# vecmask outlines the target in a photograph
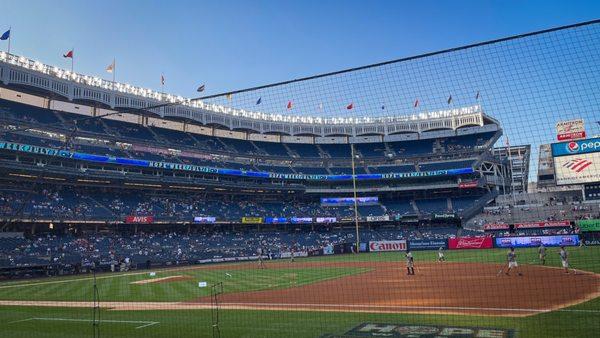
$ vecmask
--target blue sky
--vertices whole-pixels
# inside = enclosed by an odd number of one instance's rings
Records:
[[[0,30],[12,26],[13,32],[12,51],[54,65],[70,66],[60,55],[72,47],[76,50],[75,71],[111,78],[103,70],[115,56],[117,60],[117,80],[155,89],[160,89],[160,72],[166,73],[166,91],[192,97],[199,82],[207,84],[207,94],[215,93],[398,58],[539,29],[593,19],[600,13],[600,1],[281,1],[60,1],[36,1],[4,0],[0,12]]]
[[[599,18],[600,1],[312,1],[114,1],[24,1],[4,0],[0,12],[0,32],[12,25],[12,52],[67,69],[71,65],[61,54],[75,47],[75,72],[111,78],[104,70],[114,57],[117,61],[116,81],[160,90],[160,73],[165,73],[167,92],[195,98],[198,84],[206,84],[206,94],[214,94],[404,57]],[[555,142],[554,125],[559,119],[584,118],[589,135],[599,135],[600,87],[600,26],[528,39],[383,67],[371,71],[237,95],[231,101],[221,98],[214,101],[240,108],[286,114],[286,100],[294,100],[293,114],[319,115],[317,107],[323,103],[322,116],[404,115],[414,113],[412,102],[419,97],[423,111],[445,109],[447,96],[452,93],[454,107],[475,104],[475,92],[482,91],[480,101],[487,113],[498,119],[513,144],[532,144],[532,171],[536,169],[538,144]],[[350,112],[344,108],[352,101],[356,107]],[[263,97],[260,107],[254,106],[258,97]],[[6,50],[6,42],[0,42],[0,49]]]

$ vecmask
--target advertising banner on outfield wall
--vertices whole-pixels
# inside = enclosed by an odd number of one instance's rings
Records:
[[[242,219],[241,220],[243,224],[258,224],[262,223],[263,220],[262,217],[242,217]]]
[[[214,217],[194,217],[194,222],[197,223],[214,223],[216,222],[216,218]]]
[[[153,216],[128,216],[125,218],[125,222],[128,223],[141,223],[146,224],[153,223]]]
[[[372,252],[396,251],[405,251],[407,247],[407,243],[406,240],[396,240],[392,241],[369,241],[369,251]]]
[[[337,218],[335,217],[318,217],[314,220],[316,220],[316,223],[335,223],[337,222]]]
[[[555,221],[533,222],[526,222],[513,224],[515,229],[529,229],[542,228],[565,227],[570,227],[572,223],[568,220],[561,221]],[[487,223],[489,224],[484,224],[483,229],[487,231],[504,230],[509,230],[509,224],[497,223]]]
[[[366,221],[369,222],[374,222],[389,221],[390,219],[388,215],[383,215],[379,216],[366,216]]]
[[[499,223],[488,223],[483,226],[484,231],[490,231],[503,230],[507,230],[510,228],[509,224]]]
[[[581,220],[577,221],[577,225],[580,229],[581,232],[600,232],[600,219],[591,219],[587,220]]]
[[[595,246],[600,245],[600,232],[586,232],[581,234],[581,239],[579,240],[582,240],[584,245],[589,246]]]
[[[431,240],[409,240],[408,243],[408,248],[411,250],[438,250],[440,247],[447,250],[448,246],[447,240],[442,239],[440,240],[433,239]]]
[[[459,237],[455,238],[448,238],[448,248],[452,250],[463,249],[486,249],[493,248],[493,237]]]
[[[552,236],[529,236],[507,237],[499,237],[495,238],[496,247],[502,248],[517,247],[538,247],[541,243],[545,246],[575,246],[579,245],[579,239],[578,235],[554,235]]]
[[[287,218],[279,217],[267,217],[264,219],[264,223],[269,224],[280,224],[287,223]]]
[[[293,253],[294,257],[306,257],[308,256],[308,252],[306,251],[298,251]],[[283,252],[280,254],[280,258],[291,258],[292,254],[291,252]]]
[[[525,229],[540,228],[563,227],[570,227],[572,223],[568,220],[564,220],[562,221],[553,221],[535,222],[531,222],[517,223],[513,226],[517,229]]]
[[[312,223],[313,219],[312,217],[292,217],[291,219],[291,223],[296,224],[303,224]]]

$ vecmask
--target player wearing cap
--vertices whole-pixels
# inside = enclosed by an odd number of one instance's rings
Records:
[[[407,274],[408,275],[413,275],[415,274],[414,269],[414,259],[412,253],[407,249],[405,256],[406,256]]]
[[[517,255],[516,254],[514,250],[514,247],[510,247],[510,250],[507,255],[508,266],[508,270],[504,274],[509,275],[511,270],[514,269],[516,270],[519,276],[522,276],[522,274],[518,269],[518,264],[516,260]]]

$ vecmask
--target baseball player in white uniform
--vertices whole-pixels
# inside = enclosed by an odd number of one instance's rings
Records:
[[[406,261],[407,271],[407,275],[413,275],[415,274],[414,269],[414,259],[412,254],[409,249],[406,252]]]
[[[444,252],[443,251],[443,247],[440,247],[438,250],[438,262],[444,262],[445,260]]]

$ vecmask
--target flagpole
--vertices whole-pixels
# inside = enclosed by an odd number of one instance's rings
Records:
[[[12,36],[12,27],[9,27],[9,31],[8,44],[8,49],[7,53],[10,55],[11,44]]]
[[[71,65],[71,73],[73,73],[74,69],[74,57],[75,53],[74,52],[74,48],[72,48]]]
[[[112,89],[114,90],[115,85],[115,81],[116,65],[116,58],[113,58],[112,81]]]

